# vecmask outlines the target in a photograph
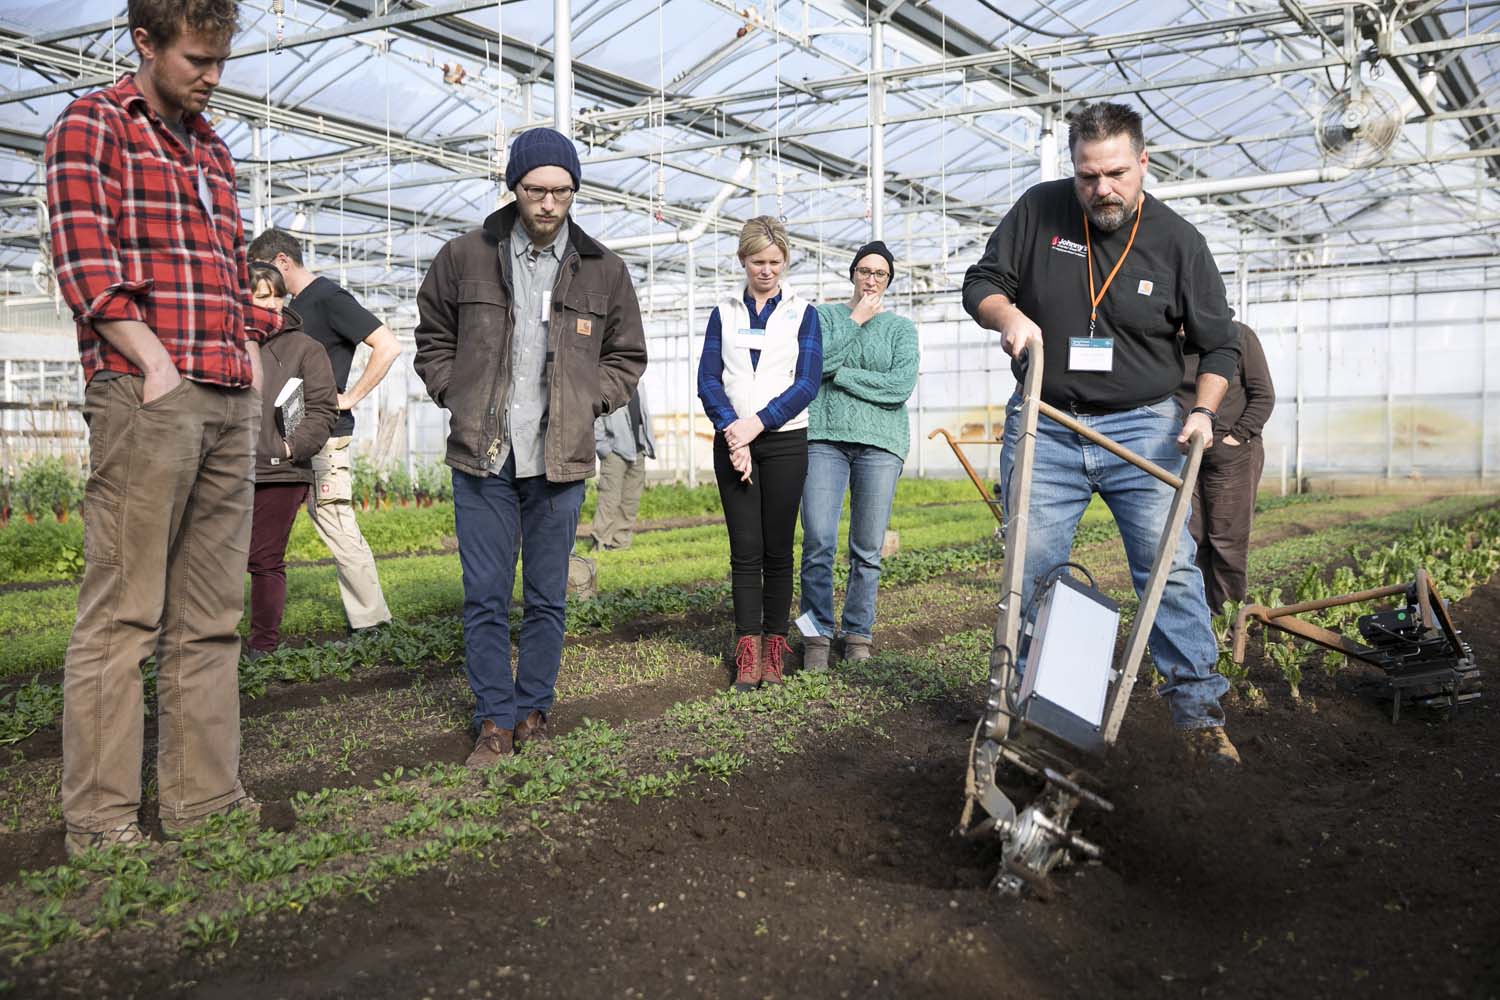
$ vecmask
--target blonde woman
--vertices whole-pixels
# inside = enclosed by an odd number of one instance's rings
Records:
[[[698,374],[699,397],[715,429],[714,464],[730,540],[735,632],[736,691],[751,691],[762,683],[781,683],[786,653],[793,570],[793,541],[808,459],[807,408],[820,387],[822,367],[822,344],[817,312],[782,280],[791,255],[785,226],[767,215],[751,219],[741,230],[737,255],[745,271],[745,286],[717,303],[708,320]]]

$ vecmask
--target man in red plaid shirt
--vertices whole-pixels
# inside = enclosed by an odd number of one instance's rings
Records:
[[[254,438],[260,415],[259,341],[271,318],[250,304],[247,262],[230,153],[202,115],[229,53],[238,14],[236,0],[129,0],[129,27],[142,65],[115,85],[72,102],[47,137],[46,166],[53,258],[61,290],[75,317],[85,378],[91,466],[85,497],[85,571],[64,673],[62,800],[69,856],[93,847],[144,840],[139,820],[144,703],[141,664],[154,653],[158,669],[158,782],[162,831],[169,837],[215,813],[259,811],[239,781],[238,640],[253,502]]]

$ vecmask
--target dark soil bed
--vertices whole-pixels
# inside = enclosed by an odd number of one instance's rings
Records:
[[[726,997],[932,996],[937,997],[1491,997],[1500,995],[1500,861],[1493,834],[1500,815],[1500,709],[1493,671],[1500,645],[1500,584],[1491,583],[1455,609],[1491,685],[1485,699],[1452,720],[1413,713],[1394,726],[1383,708],[1325,679],[1309,678],[1301,705],[1263,668],[1253,675],[1270,700],[1261,711],[1230,707],[1230,727],[1246,759],[1239,772],[1208,771],[1178,756],[1164,707],[1141,684],[1117,751],[1101,770],[1117,812],[1080,815],[1080,825],[1106,852],[1104,863],[1062,871],[1051,903],[1001,899],[988,889],[994,850],[955,839],[968,727],[954,708],[928,709],[872,720],[872,728],[675,798],[609,806],[581,831],[565,828],[491,863],[468,862],[391,885],[373,902],[349,899],[251,927],[216,965],[195,957],[169,968],[117,968],[109,978],[121,995],[245,997],[721,996]]]

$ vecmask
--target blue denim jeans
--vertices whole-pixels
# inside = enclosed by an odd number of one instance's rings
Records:
[[[535,709],[547,714],[552,704],[563,644],[569,560],[584,494],[584,482],[552,483],[543,476],[516,478],[514,456],[509,456],[497,475],[480,477],[453,470],[456,528],[464,589],[463,619],[467,677],[476,698],[475,724],[490,720],[499,728],[511,728]],[[509,615],[518,551],[521,556],[524,606],[517,668],[512,676]]]
[[[1076,527],[1094,492],[1101,494],[1119,526],[1137,595],[1145,588],[1174,493],[1171,487],[1041,415],[1038,420],[1024,575],[1023,606],[1029,608],[1038,578],[1069,558]],[[1165,682],[1157,691],[1168,699],[1174,724],[1184,729],[1218,726],[1224,721],[1219,699],[1228,689],[1228,682],[1215,671],[1217,649],[1191,535],[1184,524],[1149,641],[1150,654]],[[1171,400],[1114,414],[1078,417],[1080,421],[1171,472],[1180,473],[1185,459],[1174,443],[1181,424],[1175,401]],[[1020,425],[1020,395],[1008,401],[1001,466],[1002,490],[1008,498]]]
[[[849,572],[841,626],[842,634],[872,638],[881,565],[881,550],[904,460],[888,450],[866,445],[818,441],[808,445],[808,466],[802,501],[803,544],[800,577],[801,588],[800,609],[811,617],[821,636],[834,636],[833,567],[845,489],[850,495]]]

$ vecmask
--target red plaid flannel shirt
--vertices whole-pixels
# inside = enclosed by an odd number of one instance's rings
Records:
[[[150,107],[129,73],[112,86],[70,104],[46,137],[46,178],[54,265],[62,294],[75,317],[85,379],[103,370],[141,375],[141,371],[92,328],[96,321],[137,320],[150,327],[184,378],[231,387],[248,387],[253,379],[246,341],[260,342],[274,326],[274,314],[251,304],[243,226],[236,198],[233,164],[228,149],[201,114],[187,115],[183,121],[193,140],[191,153]],[[200,202],[195,162],[211,193],[212,217]]]

